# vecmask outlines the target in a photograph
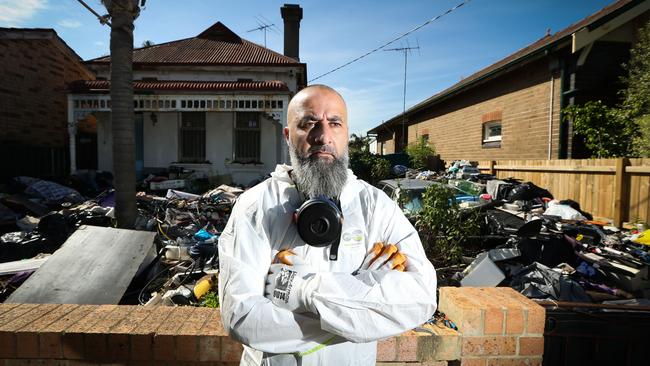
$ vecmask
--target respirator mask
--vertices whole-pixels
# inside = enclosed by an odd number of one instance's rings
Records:
[[[339,243],[342,230],[343,215],[337,201],[325,196],[320,196],[306,200],[295,212],[294,217],[300,238],[311,246],[318,247],[325,247],[331,245],[329,259],[333,261],[337,260]]]

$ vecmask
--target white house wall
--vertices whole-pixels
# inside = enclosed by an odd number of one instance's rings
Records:
[[[261,156],[262,162],[269,172],[274,170],[276,164],[280,162],[280,158],[277,147],[284,142],[280,140],[282,128],[278,126],[278,122],[273,121],[262,117],[261,122]]]
[[[212,163],[213,171],[214,175],[223,175],[228,174],[225,165],[225,159],[232,159],[233,145],[233,136],[234,112],[208,112],[206,115],[206,159]]]
[[[161,168],[166,169],[169,164],[178,160],[178,113],[172,112],[166,113],[156,113],[157,117],[157,124],[153,124],[150,117],[151,113],[144,113],[143,125],[144,167],[145,169],[156,168]]]

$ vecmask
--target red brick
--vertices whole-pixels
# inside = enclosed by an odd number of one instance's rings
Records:
[[[0,303],[0,314],[2,314],[18,306],[20,304],[10,303]]]
[[[0,319],[0,331],[16,331],[24,327],[29,325],[49,312],[61,305],[54,304],[24,304],[25,308],[19,307],[13,309],[3,314],[0,317],[4,318],[5,320]]]
[[[486,366],[488,361],[484,358],[463,358],[461,361],[461,366]]]
[[[198,336],[190,335],[177,335],[173,338],[175,338],[176,352],[176,356],[178,360],[185,361],[198,361],[199,357]]]
[[[522,334],[524,331],[524,327],[525,323],[524,318],[524,314],[525,308],[516,308],[510,307],[507,312],[505,332],[507,334]]]
[[[156,334],[153,338],[153,349],[154,359],[158,361],[171,361],[175,360],[175,356],[174,337],[171,335],[160,335]]]
[[[155,332],[162,324],[166,322],[169,315],[173,313],[176,308],[171,307],[159,306],[152,309],[141,323],[130,332],[131,354],[131,360],[154,360],[154,336]],[[117,328],[122,329],[123,324],[118,324]]]
[[[134,310],[135,306],[116,306],[113,310],[107,313],[105,317],[104,317],[94,324],[86,331],[89,333],[108,333],[110,329],[115,326],[128,316],[128,314]]]
[[[174,337],[183,326],[185,321],[191,317],[196,308],[184,307],[177,307],[157,329],[153,339],[154,345],[154,359],[159,360],[174,360],[176,355]]]
[[[504,328],[504,312],[502,309],[495,307],[490,307],[485,309],[484,330],[484,334],[489,335],[499,335],[503,334]]]
[[[62,341],[61,343],[62,336],[60,333],[44,332],[38,332],[39,342],[39,356],[42,358],[62,358],[63,354],[62,347]]]
[[[22,333],[16,333],[16,358],[38,358],[39,352],[38,337],[39,336],[35,333],[20,332]]]
[[[16,344],[15,335],[11,332],[0,332],[0,359],[5,358],[11,358],[15,357],[16,353]]]
[[[200,331],[203,327],[207,321],[213,318],[215,313],[219,313],[219,309],[205,308],[196,308],[189,318],[185,321],[184,326],[179,330],[177,334],[182,335],[193,335],[202,334]]]
[[[177,334],[181,327],[184,327],[185,321],[189,320],[196,309],[197,308],[191,307],[175,307],[174,310],[163,323],[160,324],[156,330],[156,335],[173,335]]]
[[[541,366],[542,358],[491,358],[487,360],[487,366]]]
[[[397,342],[395,337],[392,337],[385,340],[379,341],[377,344],[377,361],[395,361],[397,357]]]
[[[224,336],[228,336],[223,325],[221,317],[219,311],[215,311],[210,313],[210,315],[199,332],[203,335]]]
[[[51,311],[47,313],[35,320],[29,325],[28,330],[40,331],[48,326],[53,323],[59,320],[67,314],[74,310],[79,305],[67,304],[62,304]]]
[[[42,328],[41,331],[46,332],[61,332],[65,330],[74,324],[76,324],[93,310],[96,307],[85,305],[76,305],[74,309],[56,321]]]
[[[488,335],[502,335],[504,331],[504,314],[507,310],[507,307],[501,306],[499,302],[495,301],[494,293],[499,290],[492,288],[467,288],[469,296],[480,300],[481,306],[484,310],[484,330],[483,334]]]
[[[113,360],[129,360],[130,356],[129,352],[130,348],[130,340],[128,334],[116,334],[112,333],[107,335],[108,359]]]
[[[467,295],[467,288],[463,288],[441,287],[440,294],[439,310],[445,313],[451,320],[455,322],[461,332],[465,335],[483,335],[483,310],[480,303],[475,301]]]
[[[417,355],[418,341],[418,336],[401,336],[397,338],[397,361],[418,361]]]
[[[95,360],[103,360],[108,358],[107,339],[106,334],[96,333],[83,333],[84,352],[84,358]]]
[[[98,306],[87,306],[93,310],[89,312],[84,317],[69,325],[68,329],[65,329],[66,333],[81,333],[89,331],[96,324],[101,321],[112,311],[118,306],[116,305],[102,305]]]
[[[84,355],[84,351],[83,334],[77,333],[64,333],[62,341],[62,349],[64,358],[70,360],[83,359]]]
[[[237,361],[241,359],[241,355],[243,351],[243,346],[238,342],[229,337],[221,337],[221,361],[228,362],[233,362]]]
[[[528,308],[526,333],[531,334],[543,334],[544,332],[546,316],[546,310],[541,306],[537,304],[533,304]]]
[[[503,337],[495,336],[493,337],[464,337],[462,341],[462,355],[473,356],[498,355],[516,355],[516,337]]]
[[[210,336],[202,335],[199,339],[199,361],[221,361],[221,336]]]
[[[144,361],[153,360],[153,335],[149,334],[132,334],[129,336],[130,340],[130,348],[131,346],[130,356],[131,360]]]
[[[544,336],[538,337],[519,337],[519,355],[531,356],[542,356],[544,349]]]
[[[136,307],[119,322],[112,327],[110,331],[113,333],[121,333],[125,334],[130,333],[135,330],[139,328],[147,319],[156,308],[154,307]]]

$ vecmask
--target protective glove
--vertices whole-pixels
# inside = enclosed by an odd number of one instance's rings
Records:
[[[377,242],[373,246],[364,259],[360,269],[367,270],[392,270],[405,271],[406,267],[406,256],[399,251],[396,245],[390,244],[385,245],[381,242]]]
[[[265,291],[265,296],[273,302],[276,306],[298,313],[308,312],[317,313],[312,301],[313,292],[316,286],[316,282],[313,273],[303,275],[293,266],[279,263],[270,265],[269,273],[266,280]]]
[[[310,274],[315,272],[311,266],[301,257],[293,253],[291,250],[285,249],[277,253],[272,263],[275,264],[284,264],[292,267],[291,269],[299,273],[303,277]]]

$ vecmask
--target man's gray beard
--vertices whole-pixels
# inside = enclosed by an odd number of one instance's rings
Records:
[[[349,159],[347,148],[341,157],[334,157],[334,160],[330,162],[316,156],[308,157],[304,157],[293,144],[289,141],[289,149],[291,164],[293,169],[292,176],[300,191],[305,194],[308,198],[313,198],[321,195],[333,198],[339,198],[347,179],[347,170]]]

